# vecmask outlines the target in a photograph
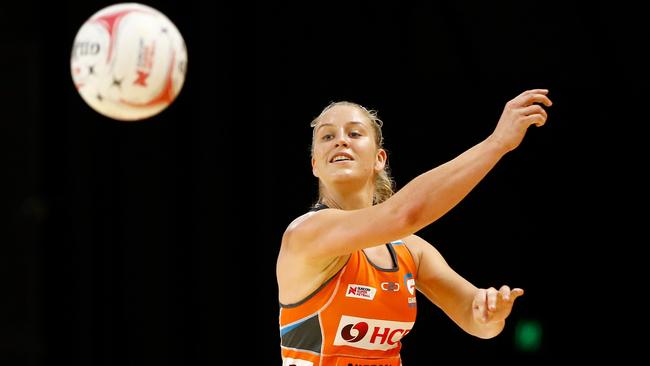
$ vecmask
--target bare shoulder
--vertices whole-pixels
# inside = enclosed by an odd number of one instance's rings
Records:
[[[313,227],[319,219],[320,212],[309,212],[298,217],[288,225],[283,235],[281,247],[278,256],[276,266],[276,273],[279,290],[279,299],[281,303],[288,304],[299,302],[312,293],[328,279],[334,275],[346,262],[346,257],[321,257],[313,256],[310,248],[313,244],[311,239]]]
[[[419,255],[423,249],[432,245],[417,235],[413,234],[403,239],[405,244],[408,248],[414,255],[418,254]]]
[[[430,244],[415,234],[413,234],[404,238],[403,240],[406,246],[411,253],[415,262],[417,269],[419,266],[420,258],[421,258],[424,246]]]
[[[315,212],[308,212],[294,219],[287,227],[284,232],[281,240],[281,244],[277,259],[277,268],[279,279],[283,277],[284,274],[292,272],[305,263],[304,258],[300,255],[301,253],[300,249],[304,241],[299,233],[304,232],[305,223]]]
[[[301,236],[301,234],[308,230],[309,223],[309,219],[313,217],[318,212],[310,211],[300,216],[295,219],[288,225],[283,234],[282,239],[282,247],[285,248],[298,245],[296,238]]]
[[[330,259],[339,255],[332,255],[328,256],[316,250],[319,244],[333,232],[343,232],[344,230],[336,225],[337,221],[344,221],[344,217],[349,213],[346,211],[326,208],[316,211],[310,211],[296,218],[287,227],[282,238],[282,249],[295,253],[300,253],[307,258],[311,258],[319,261],[325,258]]]
[[[404,243],[412,254],[418,268],[421,261],[423,257],[428,258],[433,255],[437,257],[441,256],[438,250],[430,243],[417,235],[413,234],[403,239]]]
[[[287,227],[284,234],[285,236],[295,231],[300,229],[301,225],[309,218],[315,214],[315,212],[311,211],[310,211],[294,219]]]

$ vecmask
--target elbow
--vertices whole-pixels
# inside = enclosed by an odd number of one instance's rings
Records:
[[[420,202],[413,202],[406,205],[401,206],[395,213],[396,217],[396,221],[401,228],[406,232],[413,233],[419,230],[426,225],[423,219],[423,213],[422,206]]]

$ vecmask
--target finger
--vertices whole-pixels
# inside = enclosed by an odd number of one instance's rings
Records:
[[[486,291],[487,293],[487,298],[488,310],[490,311],[494,311],[496,310],[497,300],[497,296],[498,292],[495,288],[491,287]]]
[[[544,116],[537,114],[523,118],[522,121],[524,122],[529,126],[533,124],[537,126],[538,127],[540,127],[544,125],[546,121],[546,119]]]
[[[521,109],[521,113],[526,116],[534,115],[535,114],[539,114],[543,115],[546,120],[548,117],[546,110],[541,106],[537,104],[534,104],[527,107]]]
[[[544,94],[544,95],[548,94],[548,89],[529,89],[531,90],[527,90],[521,93],[520,95],[535,94]]]
[[[510,294],[511,290],[510,289],[507,285],[503,285],[499,290],[499,292],[503,300],[508,301],[510,300]]]
[[[520,288],[515,288],[510,291],[510,296],[512,301],[513,301],[518,297],[523,295],[524,294],[524,290]]]
[[[544,104],[545,106],[549,107],[552,105],[552,101],[544,94],[526,94],[522,95],[515,99],[517,101],[516,104],[520,106],[527,106],[536,103]]]

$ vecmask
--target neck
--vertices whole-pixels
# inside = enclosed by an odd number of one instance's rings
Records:
[[[350,210],[359,209],[372,206],[373,200],[373,190],[368,190],[366,191],[360,191],[344,192],[340,191],[324,192],[321,202],[331,208],[337,208],[345,210]]]

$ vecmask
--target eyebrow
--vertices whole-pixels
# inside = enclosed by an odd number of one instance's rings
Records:
[[[333,126],[333,124],[331,123],[322,123],[316,128],[315,132],[317,132],[321,127],[328,126]],[[347,124],[346,125],[351,124],[358,125],[362,125],[363,127],[363,123],[359,121],[349,121],[345,123]]]

